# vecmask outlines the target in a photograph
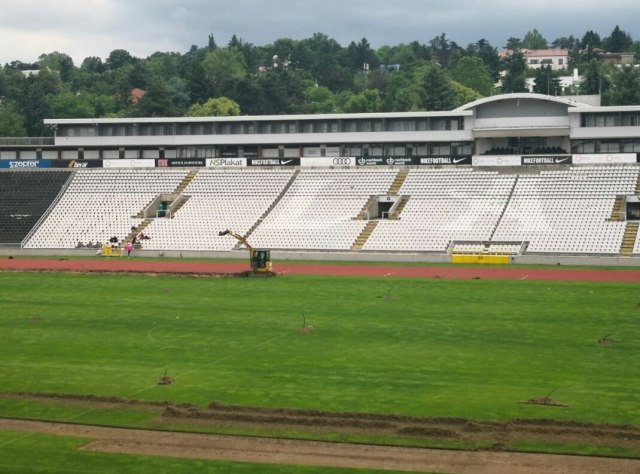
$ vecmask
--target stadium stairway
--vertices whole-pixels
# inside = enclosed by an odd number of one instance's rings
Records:
[[[360,211],[355,219],[358,220],[368,220],[369,216],[368,211],[372,205],[376,202],[377,198],[378,197],[372,195],[365,204]]]
[[[506,202],[499,216],[488,240],[489,244],[490,244],[501,222],[510,203],[519,180],[519,175],[516,175],[513,184],[510,191]]]
[[[395,180],[391,185],[389,191],[389,195],[397,195],[405,180],[410,170],[406,168],[401,168],[396,176]]]
[[[400,215],[402,211],[406,205],[409,199],[409,196],[401,196],[397,205],[396,206],[395,210],[393,211],[389,217],[390,220],[398,220],[400,219]]]
[[[361,250],[377,225],[379,221],[369,221],[365,227],[357,238],[355,242],[351,247],[351,251],[358,252]]]
[[[198,170],[190,170],[187,175],[177,187],[175,191],[177,193],[182,193],[198,174]]]
[[[624,257],[629,257],[632,255],[640,224],[636,222],[627,222],[621,246],[620,255]]]
[[[153,218],[146,218],[143,222],[131,230],[131,231],[124,239],[119,242],[118,248],[122,249],[127,242],[131,242],[134,236],[138,235],[141,232],[153,221]]]
[[[610,219],[608,220],[613,221],[625,221],[624,214],[622,209],[624,202],[624,196],[617,196],[614,203]]]

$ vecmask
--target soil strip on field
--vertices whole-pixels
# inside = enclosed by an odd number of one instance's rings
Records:
[[[611,474],[639,472],[640,460],[517,453],[485,452],[469,452],[356,444],[334,443],[285,439],[258,438],[158,431],[102,427],[74,424],[8,419],[0,418],[0,429],[9,431],[80,437],[92,440],[80,449],[91,451],[197,459],[274,464],[281,464],[410,471],[415,472],[452,472],[463,474],[581,474],[588,472],[605,472]]]

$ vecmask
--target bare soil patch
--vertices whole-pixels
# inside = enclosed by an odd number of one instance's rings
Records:
[[[416,417],[397,415],[365,413],[338,413],[315,410],[285,409],[230,405],[213,402],[205,408],[189,404],[176,404],[169,401],[153,402],[110,397],[87,395],[28,393],[5,393],[0,396],[38,400],[50,400],[54,403],[76,404],[86,408],[111,408],[142,407],[158,409],[161,414],[158,420],[160,424],[186,426],[237,427],[254,429],[259,432],[287,432],[296,431],[310,438],[315,434],[354,434],[376,436],[389,436],[405,438],[412,444],[419,444],[422,440],[453,441],[485,446],[490,450],[504,450],[513,442],[542,442],[562,444],[577,444],[638,449],[640,445],[640,427],[632,425],[602,424],[546,419],[513,419],[505,422],[481,421],[462,418],[440,417]],[[552,416],[552,412],[546,412],[557,408],[541,406],[540,416]]]

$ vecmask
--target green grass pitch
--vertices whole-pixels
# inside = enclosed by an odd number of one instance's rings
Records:
[[[268,279],[232,279],[153,276],[0,272],[0,379],[3,392],[43,392],[111,396],[207,406],[212,401],[240,405],[430,416],[464,417],[482,420],[550,417],[591,422],[640,424],[640,370],[640,339],[638,331],[640,292],[635,284],[562,282],[284,276]],[[0,416],[41,418],[145,426],[147,414],[133,410],[111,413],[79,413],[77,407],[40,405],[0,396]],[[517,401],[546,395],[553,390],[553,398],[570,407],[553,411]],[[165,372],[176,380],[169,386],[156,385]],[[607,335],[620,343],[604,346],[597,341]],[[300,333],[304,321],[315,328],[311,333]]]
[[[542,396],[555,388],[554,397],[572,407],[559,415],[585,421],[640,424],[639,383],[640,345],[637,339],[640,294],[637,285],[552,282],[283,276],[273,279],[226,279],[105,275],[0,273],[0,323],[3,390],[104,395],[150,400],[168,400],[205,405],[213,401],[261,406],[439,416],[460,416],[481,419],[504,419],[531,415],[527,408],[515,404],[518,400]],[[596,342],[608,333],[622,343],[604,347]],[[155,384],[165,371],[177,380],[173,386]],[[310,334],[299,333],[303,318],[316,329]]]

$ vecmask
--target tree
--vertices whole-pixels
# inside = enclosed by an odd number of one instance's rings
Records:
[[[108,68],[113,70],[121,68],[127,65],[133,65],[137,60],[127,51],[122,49],[118,49],[112,51],[106,61],[106,64]]]
[[[600,94],[608,90],[610,84],[608,78],[604,73],[601,63],[597,59],[592,59],[588,64],[586,72],[583,74],[583,78],[579,86],[579,94],[592,95]]]
[[[46,70],[42,70],[36,75],[32,75],[27,78],[24,94],[19,100],[19,107],[26,120],[26,125],[28,136],[43,136],[50,135],[51,131],[45,127],[43,120],[51,115],[49,104],[49,99],[59,93],[61,89],[60,75],[56,72]]]
[[[40,55],[38,63],[40,69],[46,69],[58,71],[63,82],[69,82],[71,79],[75,69],[73,61],[71,57],[63,53],[60,53],[56,51],[56,52]]]
[[[502,79],[502,93],[527,92],[526,81],[526,63],[523,53],[519,50],[515,50],[504,59],[504,63],[506,71],[504,76]]]
[[[226,97],[218,97],[216,98],[211,98],[201,105],[197,104],[192,105],[185,114],[185,116],[195,117],[198,116],[236,116],[241,114],[240,106],[236,102]]]
[[[307,88],[304,93],[304,100],[301,105],[299,112],[313,114],[336,112],[336,99],[333,93],[328,88],[314,85]]]
[[[435,60],[441,65],[447,67],[453,66],[461,55],[462,49],[454,42],[447,39],[445,34],[443,32],[440,36],[436,37],[430,41],[431,50]]]
[[[640,105],[640,68],[630,65],[619,68],[615,68],[612,73],[611,82],[611,86],[607,93],[604,101],[609,105]]]
[[[505,49],[512,51],[514,50],[521,49],[522,47],[522,41],[520,38],[514,37],[509,37],[506,44]]]
[[[452,79],[465,86],[474,90],[481,96],[488,96],[492,94],[494,88],[494,84],[489,71],[482,59],[478,57],[466,56],[461,59],[456,66],[452,69],[451,74]]]
[[[585,33],[580,42],[580,48],[583,50],[591,50],[603,47],[602,46],[602,42],[600,37],[597,33],[592,30],[590,30]]]
[[[537,29],[534,29],[528,32],[527,32],[522,41],[520,47],[522,49],[548,49],[548,43],[546,39],[541,35]]]
[[[451,84],[454,90],[455,102],[454,108],[455,108],[482,98],[482,96],[477,91],[462,84],[454,80]]]
[[[49,99],[49,107],[53,118],[91,118],[97,115],[95,108],[92,103],[90,95],[86,93],[80,94],[75,94],[71,92],[63,92],[53,96]]]
[[[561,37],[557,38],[551,43],[551,47],[555,49],[564,49],[573,50],[578,44],[577,40],[572,34],[568,37]]]
[[[480,58],[488,69],[491,75],[491,78],[494,83],[500,79],[500,74],[501,64],[497,49],[490,44],[487,40],[482,39],[474,44],[469,44],[466,51],[467,55],[476,56]]]
[[[562,95],[562,85],[558,74],[552,70],[551,65],[545,65],[536,70],[533,88],[533,92],[536,93],[557,96]]]
[[[429,111],[450,110],[455,108],[455,90],[451,83],[451,80],[441,66],[436,63],[432,63],[427,66],[422,79],[421,102],[423,109]]]
[[[339,98],[341,103],[342,101],[341,110],[346,113],[355,113],[378,112],[382,109],[382,101],[380,98],[379,91],[371,89],[368,89],[359,94],[354,94],[348,91],[341,94]]]
[[[28,134],[25,125],[25,116],[19,112],[14,105],[6,100],[0,101],[0,136],[7,137],[22,137]]]
[[[629,33],[622,31],[618,25],[616,25],[610,36],[604,39],[602,43],[605,49],[609,52],[626,52],[630,50],[633,44],[633,41]]]
[[[233,97],[235,89],[236,82],[244,78],[247,74],[246,66],[244,57],[238,49],[234,48],[227,48],[225,49],[217,49],[208,53],[202,63],[202,67],[206,77],[209,82],[213,95]]]

